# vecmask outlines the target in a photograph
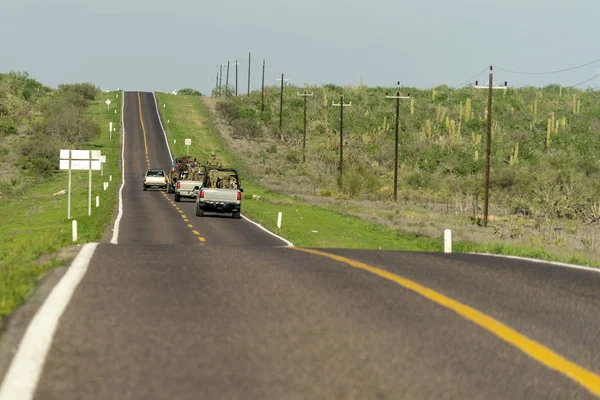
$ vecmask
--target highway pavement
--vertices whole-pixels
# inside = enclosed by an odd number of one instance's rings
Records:
[[[35,399],[582,399],[600,394],[600,276],[599,272],[526,261],[476,255],[325,249],[313,252],[292,248],[248,221],[219,217],[195,218],[193,202],[174,203],[173,196],[157,191],[142,191],[142,176],[148,166],[170,168],[170,157],[151,93],[126,92],[124,100],[125,124],[123,211],[118,233],[118,244],[100,243],[94,252],[88,268],[60,320],[35,389]]]

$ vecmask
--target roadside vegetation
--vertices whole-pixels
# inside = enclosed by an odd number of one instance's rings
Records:
[[[71,234],[71,222],[67,220],[67,171],[58,171],[59,149],[99,149],[107,158],[102,177],[98,171],[93,171],[92,206],[92,217],[87,217],[88,197],[88,172],[73,172],[71,214],[78,222],[78,243],[99,240],[112,219],[120,177],[119,164],[119,133],[121,106],[120,93],[101,93],[95,86],[88,83],[61,85],[56,90],[46,87],[24,73],[0,74],[0,222],[0,318],[6,316],[26,298],[46,271],[72,257],[69,252],[59,251],[73,244]],[[110,142],[108,130],[109,120],[117,129]],[[107,190],[103,191],[103,182],[108,181],[111,174],[112,179]],[[95,208],[95,196],[100,196],[100,208]],[[111,99],[110,111],[104,102]]]
[[[193,99],[159,93],[158,98],[166,107],[161,109],[170,141],[175,154],[185,154],[184,138],[192,138],[190,154],[204,161],[213,149],[223,162],[241,170],[244,190],[243,213],[302,247],[328,247],[397,250],[443,251],[442,235],[445,228],[454,229],[455,251],[510,254],[594,265],[600,265],[600,260],[589,251],[548,246],[548,239],[538,237],[544,231],[554,239],[568,233],[550,227],[569,226],[580,235],[588,229],[593,239],[597,226],[576,219],[540,218],[532,212],[493,214],[489,230],[478,226],[481,211],[465,193],[462,206],[454,197],[451,190],[442,179],[447,179],[437,167],[430,172],[430,185],[419,192],[419,188],[406,185],[406,165],[401,164],[400,203],[391,202],[391,170],[393,163],[393,135],[380,132],[381,144],[374,141],[368,146],[350,130],[350,123],[344,130],[349,133],[346,170],[344,174],[348,181],[341,189],[337,186],[336,164],[338,155],[334,142],[339,108],[330,115],[324,104],[326,96],[330,101],[336,95],[328,94],[313,100],[309,113],[322,108],[324,118],[328,119],[331,132],[308,137],[307,163],[303,164],[301,150],[302,102],[295,102],[297,109],[285,111],[283,137],[278,128],[277,89],[267,90],[270,110],[262,114],[252,108],[260,105],[260,95],[219,101],[215,98]],[[352,143],[364,152],[374,151],[391,152],[392,160],[381,159],[381,163],[389,168],[378,167],[361,152],[351,147]],[[441,133],[429,143],[442,149],[445,139]],[[291,102],[299,89],[288,87],[286,95]],[[283,225],[281,229],[276,228],[277,214],[283,211]],[[434,180],[441,189],[448,191],[446,199],[436,192]],[[480,170],[468,176],[474,188]],[[430,158],[436,164],[449,164],[444,158]],[[338,88],[322,89],[326,93],[339,93]],[[393,116],[393,104],[384,102],[380,106],[387,106]],[[376,89],[375,94],[385,97],[385,89]],[[424,194],[426,189],[435,194],[428,198]],[[386,116],[386,124],[393,124],[393,119]],[[309,119],[309,126],[322,125]],[[452,159],[452,151],[448,149],[446,155]],[[410,103],[404,111],[410,113]],[[497,212],[496,201],[492,210]]]
[[[337,208],[343,212],[405,232],[430,237],[439,237],[444,228],[453,228],[456,239],[482,243],[500,242],[512,246],[543,249],[555,258],[597,264],[600,260],[600,92],[551,85],[543,88],[528,87],[494,92],[492,162],[490,200],[490,228],[482,228],[484,168],[487,121],[487,91],[469,87],[454,89],[444,86],[426,90],[405,87],[400,90],[405,95],[410,93],[412,100],[402,100],[400,109],[399,174],[398,203],[392,202],[393,184],[395,102],[385,98],[386,93],[393,94],[397,88],[324,86],[303,88],[286,86],[284,90],[283,128],[279,130],[279,87],[265,89],[265,110],[261,113],[261,93],[253,92],[250,96],[220,97],[214,107],[223,123],[221,130],[231,138],[232,150],[243,157],[260,184],[269,190],[296,196],[316,205]],[[352,106],[344,108],[344,177],[342,185],[338,186],[339,136],[339,107],[332,107],[331,102],[340,102],[340,92]],[[308,99],[308,120],[306,162],[302,162],[303,102],[298,93],[305,89],[315,94]]]

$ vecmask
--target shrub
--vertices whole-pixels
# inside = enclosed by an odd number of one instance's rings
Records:
[[[74,84],[62,84],[58,86],[59,92],[67,93],[71,92],[79,95],[87,101],[94,100],[98,94],[99,90],[97,87],[90,83],[76,83]]]
[[[201,92],[197,90],[190,88],[183,88],[185,89],[180,89],[177,93],[178,95],[193,96],[203,96]]]

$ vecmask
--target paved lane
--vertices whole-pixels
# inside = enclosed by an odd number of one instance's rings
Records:
[[[161,193],[141,191],[141,175],[146,167],[146,146],[150,165],[168,167],[169,158],[150,94],[125,94],[126,172],[128,183],[124,192],[124,213],[118,245],[100,244],[61,321],[37,388],[35,399],[466,399],[502,399],[593,398],[592,394],[575,380],[542,364],[486,329],[392,281],[329,258],[281,247],[282,243],[246,221],[224,218],[193,218],[193,202],[177,205],[181,212]],[[600,307],[596,273],[479,256],[367,251],[329,250],[420,283],[479,310],[547,346],[592,372],[600,370],[596,337]],[[207,240],[202,244],[181,215],[192,216],[194,228]]]

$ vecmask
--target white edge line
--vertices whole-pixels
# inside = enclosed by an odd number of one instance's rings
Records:
[[[600,268],[597,268],[565,263],[544,260],[532,258],[515,256],[497,254],[483,253],[475,253],[471,252],[466,254],[489,256],[527,261],[544,264],[547,264],[564,267],[588,271],[592,271],[597,273],[600,272]]]
[[[59,321],[67,306],[76,288],[85,274],[98,244],[96,243],[85,244],[65,274],[51,292],[31,321],[21,341],[8,371],[0,388],[0,400],[28,400],[33,398],[49,350]]]
[[[282,237],[276,234],[259,224],[259,223],[255,222],[243,215],[242,214],[242,218],[247,221],[253,224],[262,230],[271,235],[284,242],[287,246],[288,247],[294,247],[293,243]]]
[[[173,160],[173,158],[168,139],[166,132],[163,125],[158,106],[157,99],[155,92],[152,92],[155,102],[155,106],[158,119],[163,133],[169,154],[171,163]]]
[[[242,218],[249,222],[253,224],[262,230],[282,241],[289,247],[294,247],[293,243],[282,237],[272,232],[261,225],[255,222],[243,215],[242,214]],[[154,91],[153,94],[155,102],[156,111],[159,121],[162,130],[164,135],[166,144],[172,161],[173,159],[167,135],[162,122],[159,110],[156,96]]]
[[[125,149],[125,133],[124,116],[125,96],[125,92],[123,89],[121,97],[122,106],[121,115],[121,147],[122,145],[121,163],[122,183],[119,192],[119,209],[118,213],[113,230],[113,236],[111,240],[111,244],[118,244],[119,228],[120,224],[123,214],[123,189],[125,185],[125,159],[124,155]]]

